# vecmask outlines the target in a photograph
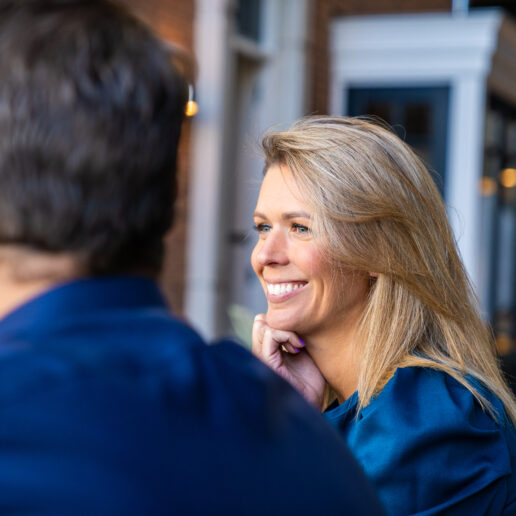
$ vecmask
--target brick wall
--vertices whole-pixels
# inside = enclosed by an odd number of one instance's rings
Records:
[[[173,42],[191,50],[193,41],[193,28],[194,8],[195,0],[118,0],[122,3],[129,7],[133,12],[150,25],[157,32],[160,37]]]
[[[166,237],[166,245],[167,249],[161,283],[165,293],[176,314],[181,314],[183,307],[183,296],[185,284],[185,257],[186,235],[187,194],[189,162],[191,122],[187,119],[184,125],[180,146],[178,162],[178,195],[175,207],[176,211],[174,227]],[[152,28],[161,38],[178,46],[183,49],[191,56],[193,45],[194,0],[119,0]]]
[[[451,0],[314,0],[314,23],[311,35],[310,64],[310,71],[309,75],[311,96],[309,112],[322,114],[328,112],[328,94],[330,81],[329,72],[328,45],[329,23],[334,16],[343,16],[431,11],[449,11],[451,7]]]

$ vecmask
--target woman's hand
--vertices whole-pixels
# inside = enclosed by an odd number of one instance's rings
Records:
[[[324,396],[325,380],[318,368],[304,347],[304,344],[294,332],[278,330],[268,327],[264,313],[255,316],[252,335],[252,352],[273,370],[285,379],[304,396],[306,400],[321,410]]]

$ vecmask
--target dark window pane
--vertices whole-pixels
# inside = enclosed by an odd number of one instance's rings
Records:
[[[431,136],[430,111],[430,104],[419,103],[417,104],[408,104],[405,109],[405,117],[404,126],[408,134],[419,135],[424,135]]]
[[[236,18],[237,20],[237,29],[239,34],[253,40],[258,42],[260,39],[261,0],[239,0],[237,4]]]
[[[378,117],[389,124],[392,124],[392,118],[391,107],[388,103],[384,103],[371,101],[366,104],[364,112],[367,114],[376,117]]]

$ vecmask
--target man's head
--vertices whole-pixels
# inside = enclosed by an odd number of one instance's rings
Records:
[[[17,247],[41,253],[73,256],[88,274],[104,274],[120,272],[158,272],[162,257],[162,237],[171,224],[175,183],[176,152],[186,97],[186,84],[171,64],[170,57],[149,31],[123,10],[103,0],[0,0],[0,246]]]

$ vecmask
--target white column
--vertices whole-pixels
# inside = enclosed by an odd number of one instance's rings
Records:
[[[482,76],[472,75],[456,79],[452,84],[450,108],[450,117],[448,155],[448,178],[446,189],[449,218],[453,228],[465,267],[476,286],[480,275],[479,252],[479,232],[481,212],[481,200],[478,187],[482,174],[484,121],[485,117],[485,89],[486,79]]]
[[[185,316],[208,340],[214,336],[216,327],[217,274],[220,238],[221,233],[218,226],[220,210],[220,190],[222,183],[222,172],[224,132],[224,100],[226,88],[226,71],[229,56],[228,43],[229,20],[228,13],[231,0],[196,0],[196,13],[194,29],[195,39],[194,46],[199,68],[199,74],[196,86],[196,92],[199,111],[193,122],[191,157],[191,174],[189,184],[189,208],[187,226],[187,253],[185,307]]]
[[[264,48],[270,57],[263,76],[264,101],[261,121],[264,130],[276,124],[286,125],[306,114],[307,102],[307,89],[308,81],[306,64],[308,44],[308,22],[312,6],[312,0],[265,0],[266,14],[264,22]]]

